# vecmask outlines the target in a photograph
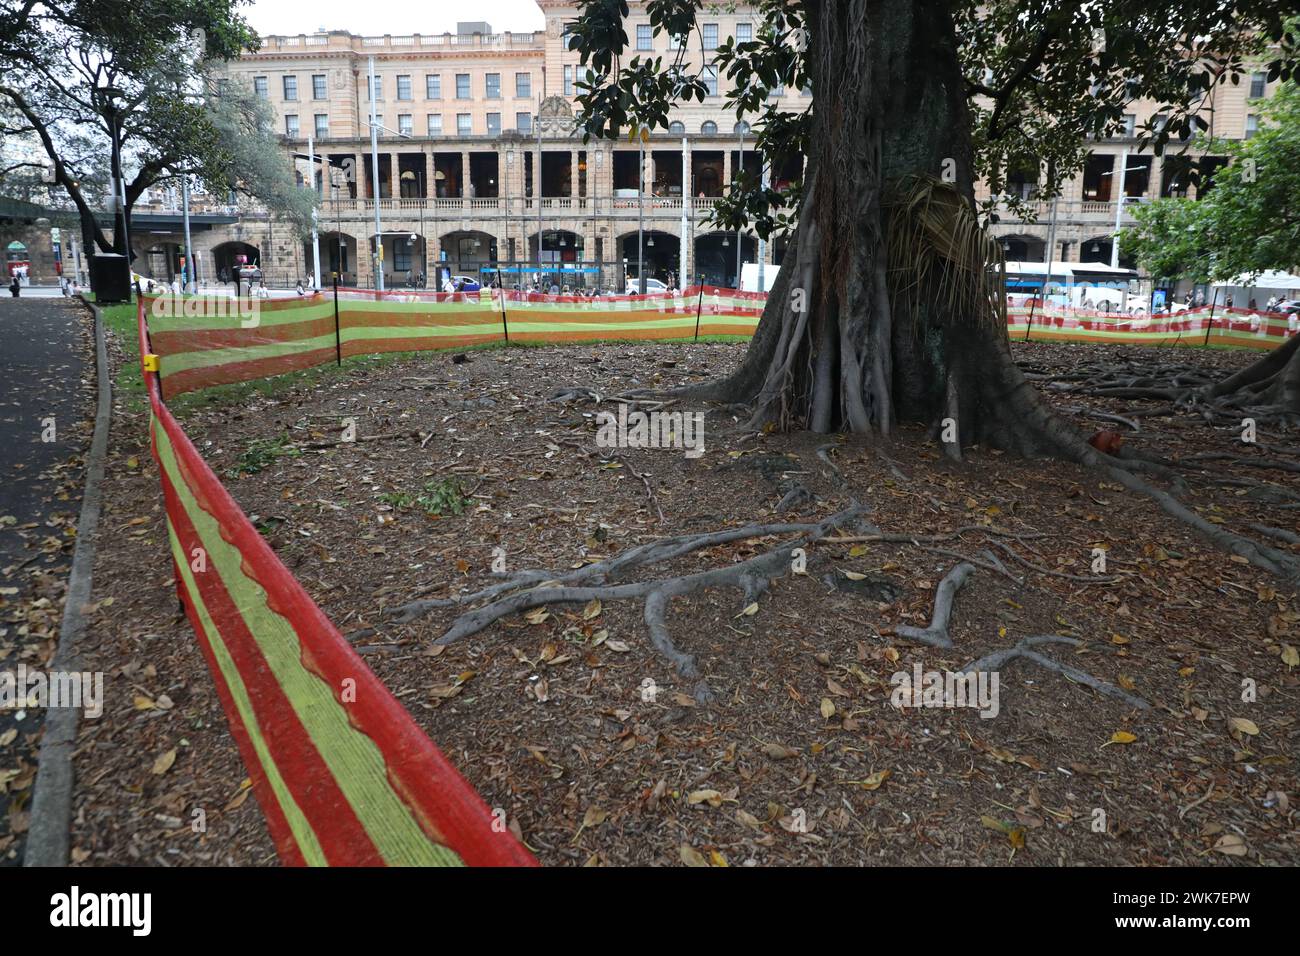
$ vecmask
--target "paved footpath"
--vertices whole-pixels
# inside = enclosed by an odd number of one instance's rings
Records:
[[[79,510],[83,475],[79,460],[88,446],[88,395],[81,388],[88,357],[84,333],[91,320],[84,306],[62,297],[10,297],[6,292],[0,300],[0,681],[20,664],[41,669],[57,635],[62,593],[74,539],[71,533]],[[20,863],[40,722],[40,710],[8,708],[0,696],[0,867]]]

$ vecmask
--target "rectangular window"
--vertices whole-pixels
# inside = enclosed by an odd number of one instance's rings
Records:
[[[291,138],[297,138],[299,135],[299,117],[295,114],[287,114],[285,117],[285,127],[286,135]]]
[[[314,114],[314,122],[315,138],[320,139],[328,137],[329,133],[328,114]]]
[[[489,135],[499,135],[501,131],[501,114],[497,112],[490,112],[486,114],[487,131]]]
[[[1245,133],[1244,138],[1248,139],[1253,137],[1258,131],[1258,117],[1252,113],[1246,116],[1245,129]]]
[[[701,78],[705,85],[710,96],[718,96],[718,76],[717,69],[712,66],[707,66],[702,71]]]
[[[516,115],[516,130],[522,133],[527,133],[531,131],[531,112],[518,112]]]
[[[563,67],[563,86],[562,88],[564,96],[573,96],[573,68],[570,64]]]
[[[312,77],[313,98],[319,100],[327,98],[327,77],[323,74],[314,74]]]
[[[704,24],[702,27],[703,49],[707,51],[716,49],[718,44],[718,26],[715,22],[714,24]]]
[[[412,88],[411,77],[408,75],[399,75],[397,78],[397,96],[398,100],[412,100]]]
[[[283,87],[284,99],[287,101],[296,101],[298,97],[297,77],[293,75],[286,75],[282,78],[283,82]]]
[[[1249,99],[1260,99],[1265,96],[1267,83],[1267,74],[1262,72],[1252,74],[1250,85],[1249,94]]]
[[[254,76],[254,90],[257,95],[263,98],[269,98],[268,78],[265,76]]]
[[[531,74],[526,72],[516,73],[516,84],[515,97],[527,98],[531,96]]]
[[[398,133],[409,136],[413,134],[413,119],[411,114],[398,114]]]
[[[441,90],[441,76],[437,74],[426,75],[426,99],[440,99],[442,95]]]
[[[736,37],[737,42],[749,42],[753,40],[752,24],[748,23],[738,23],[736,27]]]
[[[472,131],[472,118],[471,114],[465,113],[461,113],[457,115],[457,131],[459,135],[466,136],[471,135]]]
[[[384,98],[383,93],[383,77],[378,75],[374,77],[373,92],[373,96],[375,100],[381,100]]]
[[[429,114],[427,118],[427,128],[428,136],[433,137],[441,136],[443,132],[442,117],[440,114]]]
[[[490,99],[500,98],[501,94],[501,77],[500,73],[489,73],[485,75],[485,96]]]
[[[1133,138],[1136,134],[1136,118],[1135,114],[1124,114],[1123,119],[1124,124],[1122,134],[1125,138]]]
[[[636,49],[639,51],[653,51],[653,34],[651,25],[637,25],[636,30]]]
[[[471,95],[471,89],[470,82],[471,78],[469,74],[456,74],[456,98],[461,99],[469,99]]]

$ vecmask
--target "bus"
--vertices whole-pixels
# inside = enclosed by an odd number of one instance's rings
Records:
[[[1006,266],[1006,286],[1007,304],[1011,307],[1028,306],[1033,299],[1038,299],[1040,304],[1108,312],[1129,312],[1131,304],[1137,307],[1139,294],[1138,273],[1134,269],[1117,268],[1098,262],[1051,262],[1049,273],[1048,264],[1041,262],[1008,262]],[[1145,311],[1146,302],[1140,304]]]

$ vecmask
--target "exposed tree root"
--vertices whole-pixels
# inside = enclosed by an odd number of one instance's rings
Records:
[[[953,567],[938,585],[932,619],[930,625],[923,629],[901,624],[894,628],[895,634],[943,649],[953,648],[953,644],[948,632],[949,620],[956,595],[967,579],[975,570],[975,566],[967,562],[962,562]]]
[[[1086,672],[1072,666],[1060,663],[1032,649],[1036,646],[1048,643],[1066,644],[1077,647],[1083,644],[1079,639],[1056,635],[1042,635],[1024,638],[1013,647],[994,652],[976,661],[970,663],[962,670],[966,673],[998,671],[1013,660],[1022,659],[1030,661],[1062,675],[1070,680],[1090,687],[1100,693],[1122,701],[1137,709],[1150,710],[1151,706],[1148,702]]]
[[[393,622],[406,623],[437,609],[487,602],[460,615],[435,643],[446,645],[472,635],[505,616],[549,604],[630,599],[642,599],[651,642],[684,679],[695,681],[693,694],[702,704],[715,699],[712,691],[702,679],[694,657],[678,650],[672,641],[665,617],[672,599],[705,588],[728,586],[741,590],[746,607],[768,589],[770,581],[791,572],[793,551],[861,519],[867,509],[854,505],[817,523],[768,524],[665,538],[633,547],[611,558],[567,573],[531,569],[475,593],[454,598],[420,600],[387,609],[384,615]],[[787,542],[743,562],[684,575],[618,583],[614,580],[625,573],[662,563],[711,546],[782,534],[794,534]]]
[[[1026,637],[1013,646],[990,653],[962,668],[963,673],[998,671],[1013,660],[1022,658],[1038,664],[1101,693],[1123,701],[1141,710],[1150,710],[1147,702],[1103,680],[1072,666],[1059,663],[1033,650],[1037,646],[1049,643],[1060,643],[1077,647],[1084,643],[1079,639],[1057,635]],[[954,648],[948,629],[956,594],[975,570],[971,563],[963,562],[953,567],[938,584],[931,624],[925,629],[902,625],[893,628],[894,634],[941,649]]]

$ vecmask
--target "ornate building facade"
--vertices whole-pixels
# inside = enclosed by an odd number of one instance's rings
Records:
[[[655,132],[645,143],[583,141],[571,128],[579,55],[566,49],[564,25],[577,15],[573,2],[538,0],[546,21],[539,33],[494,32],[486,23],[461,23],[457,33],[363,36],[334,31],[263,38],[261,49],[227,65],[225,82],[241,82],[268,99],[303,183],[314,182],[320,194],[319,241],[322,276],[338,271],[344,283],[373,287],[381,267],[386,288],[399,288],[442,270],[476,277],[501,271],[506,284],[534,277],[539,267],[587,284],[618,285],[643,262],[646,274],[672,284],[702,276],[709,284],[736,285],[738,248],[744,261],[780,264],[785,244],[717,229],[706,222],[708,213],[741,167],[779,182],[800,175],[799,168],[763,169],[746,127],[723,109],[727,78],[705,73],[714,95],[676,110],[670,130]],[[1129,135],[1093,143],[1085,169],[1055,202],[1033,202],[1038,221],[1015,220],[1004,211],[993,227],[1010,260],[1043,260],[1050,235],[1055,260],[1109,262],[1115,225],[1130,224],[1133,204],[1189,191],[1188,167],[1212,174],[1222,160],[1198,155],[1161,157],[1137,152],[1136,131],[1156,106],[1136,101],[1129,110]],[[201,278],[216,279],[244,260],[260,265],[270,282],[288,284],[312,277],[311,249],[288,227],[243,202],[210,202],[194,242]],[[1217,86],[1203,109],[1216,136],[1248,137],[1258,125],[1257,106],[1273,89],[1262,73],[1239,85]],[[760,24],[752,8],[741,5],[703,14],[700,33],[688,40],[687,63],[706,68],[719,41],[752,36]],[[168,277],[177,269],[181,238],[176,232],[155,229],[145,240],[143,272]],[[676,56],[677,40],[652,34],[642,4],[634,3],[627,30],[636,54]],[[775,93],[790,110],[808,107],[810,91],[782,90]],[[1032,199],[1037,176],[1014,176],[1010,189]],[[370,72],[373,67],[377,149],[371,152]],[[156,208],[176,201],[154,196]]]

